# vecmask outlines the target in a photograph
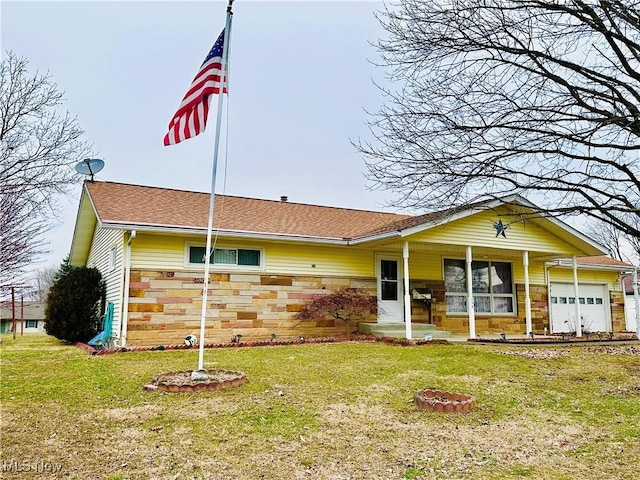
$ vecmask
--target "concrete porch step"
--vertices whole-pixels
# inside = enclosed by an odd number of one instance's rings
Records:
[[[404,338],[406,337],[405,323],[360,323],[357,330],[362,333],[373,335],[377,337]],[[426,334],[430,335],[434,339],[439,339],[451,337],[451,332],[438,330],[436,326],[432,324],[412,323],[412,339],[423,339]]]

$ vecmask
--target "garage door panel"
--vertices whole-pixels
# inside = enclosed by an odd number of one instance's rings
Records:
[[[607,290],[604,285],[598,285],[580,284],[578,301],[580,305],[580,313],[585,330],[593,332],[603,332],[608,331],[607,310],[609,304],[606,300]],[[550,298],[552,322],[552,332],[557,333],[569,333],[575,331],[575,307],[576,301],[573,284],[551,283],[550,288]]]

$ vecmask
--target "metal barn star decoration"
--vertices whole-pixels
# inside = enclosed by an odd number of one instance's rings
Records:
[[[506,238],[506,231],[512,224],[517,223],[521,223],[525,226],[525,220],[524,216],[520,215],[520,217],[508,223],[504,223],[501,218],[496,222],[493,223],[493,227],[496,231],[496,237],[501,236]]]
[[[496,237],[502,235],[502,237],[506,238],[506,231],[509,227],[509,224],[504,224],[500,218],[498,221],[493,224],[493,226],[496,231]]]

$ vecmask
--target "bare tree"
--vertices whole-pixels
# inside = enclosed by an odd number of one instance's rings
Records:
[[[382,65],[389,74],[389,87],[382,88],[386,101],[370,122],[372,138],[355,143],[365,156],[374,188],[390,189],[397,194],[394,204],[424,209],[436,209],[518,192],[542,207],[542,215],[584,214],[609,224],[633,238],[640,238],[640,161],[640,2],[633,0],[445,0],[434,1],[404,0],[377,15],[388,35],[378,42]]]
[[[52,81],[49,75],[31,74],[27,71],[28,61],[8,51],[0,63],[0,216],[0,284],[13,282],[24,273],[24,269],[45,251],[46,241],[43,236],[57,212],[55,202],[56,196],[67,192],[69,187],[78,179],[72,165],[90,153],[89,147],[81,138],[83,132],[79,127],[75,118],[58,112],[63,100],[63,95]]]
[[[33,277],[34,299],[43,302],[46,300],[50,288],[56,279],[56,275],[58,271],[58,267],[47,266],[35,271]]]
[[[625,251],[625,240],[622,232],[611,225],[611,224],[596,221],[587,225],[585,232],[587,235],[600,244],[607,247],[612,257],[621,261],[629,261],[628,252]]]
[[[590,237],[608,248],[612,257],[625,262],[637,265],[640,258],[640,238],[627,235],[609,223],[596,220],[589,223],[586,228],[585,233]],[[629,223],[635,223],[635,228],[640,228],[640,218],[628,215],[626,219]]]

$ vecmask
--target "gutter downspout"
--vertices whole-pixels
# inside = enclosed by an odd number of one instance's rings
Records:
[[[128,320],[128,313],[129,295],[130,281],[131,259],[131,242],[136,236],[136,230],[131,230],[129,238],[127,242],[125,257],[125,280],[123,296],[122,315],[121,332],[120,341],[121,347],[125,347],[126,343]]]

